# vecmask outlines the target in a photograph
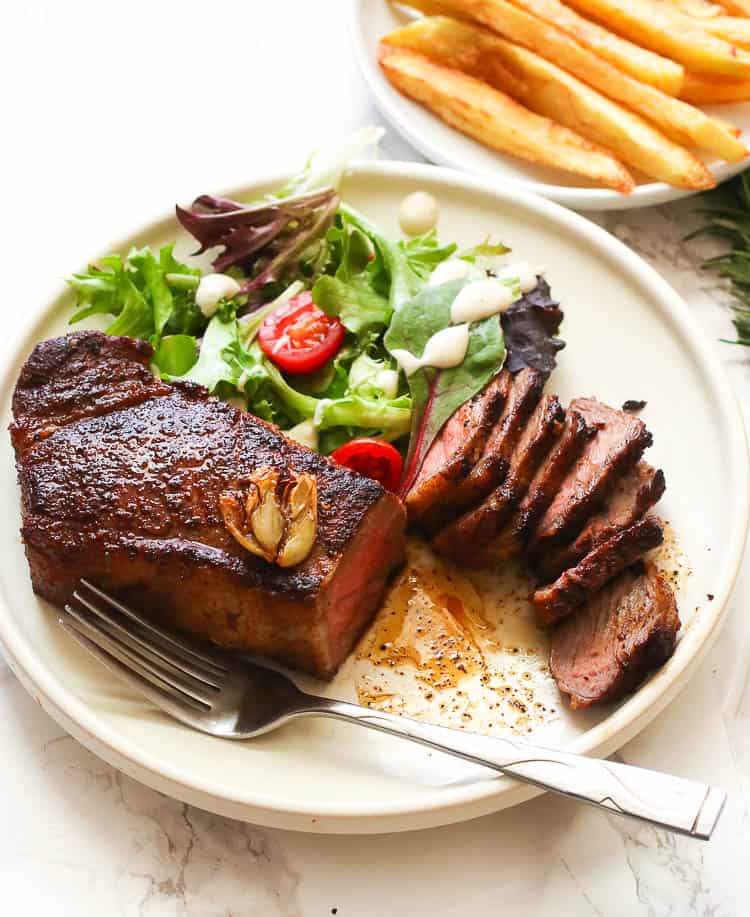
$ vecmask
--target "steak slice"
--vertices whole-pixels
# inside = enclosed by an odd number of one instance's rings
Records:
[[[38,345],[21,372],[13,400],[14,422],[11,427],[22,500],[22,534],[35,592],[59,606],[68,601],[79,577],[86,577],[167,623],[224,646],[256,652],[320,676],[332,676],[377,607],[390,572],[403,559],[405,514],[401,501],[372,480],[352,472],[285,438],[276,428],[209,395],[204,388],[188,383],[169,384],[154,380],[148,368],[151,352],[147,344],[85,331]],[[243,492],[252,474],[262,467],[315,475],[318,489],[318,513],[315,543],[309,555],[300,565],[282,570],[245,550],[225,527],[218,498],[226,490]]]
[[[438,551],[452,557],[466,560],[477,559],[477,553],[494,538],[506,522],[524,495],[532,479],[560,432],[564,414],[556,395],[544,395],[540,401],[522,433],[510,461],[510,466],[504,482],[497,488],[477,507],[450,523],[438,533],[433,543]]]
[[[631,526],[662,498],[666,486],[663,472],[654,468],[642,460],[619,480],[604,509],[592,516],[572,543],[553,550],[539,559],[538,566],[546,582],[552,580],[565,570],[575,565],[589,552],[619,532]]]
[[[525,368],[510,378],[510,386],[502,413],[487,437],[483,449],[474,466],[466,475],[454,481],[453,485],[444,497],[420,523],[428,532],[433,532],[468,508],[483,500],[506,476],[514,449],[541,396],[544,380],[542,374],[531,368]]]
[[[506,559],[521,554],[530,535],[561,486],[573,463],[580,455],[585,445],[596,433],[596,428],[588,426],[581,414],[573,410],[568,410],[562,432],[556,444],[538,470],[516,512],[499,536],[486,546],[481,563],[485,564]]]
[[[660,523],[653,517],[649,516],[637,522],[629,528],[616,534],[585,556],[578,565],[564,572],[554,583],[536,590],[531,598],[541,624],[549,625],[568,615],[619,573],[663,542],[663,533]]]
[[[549,667],[560,691],[570,696],[570,705],[573,709],[598,703],[615,701],[637,688],[647,675],[666,661],[673,653],[680,621],[674,596],[668,584],[652,564],[640,564],[623,572],[590,600],[584,608],[553,630]]]
[[[621,476],[636,464],[643,452],[652,443],[652,438],[644,423],[636,417],[610,407],[591,397],[572,400],[570,408],[580,413],[588,425],[596,427],[599,432],[585,447],[582,454],[565,479],[535,530],[528,551],[532,562],[544,557],[547,552],[569,540],[579,532],[585,521],[592,513],[598,510]]]
[[[405,500],[410,520],[418,523],[428,520],[458,481],[467,475],[480,455],[488,435],[501,413],[511,387],[512,377],[507,371],[502,371],[479,393],[459,408],[448,420],[427,453],[414,483],[410,489]]]

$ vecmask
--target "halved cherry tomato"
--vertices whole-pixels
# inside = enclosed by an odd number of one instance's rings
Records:
[[[272,361],[284,371],[293,374],[307,374],[319,369],[338,353],[344,341],[345,330],[338,318],[328,316],[313,303],[310,291],[303,291],[266,317],[260,326],[258,337],[260,347]]]
[[[330,457],[340,464],[363,475],[374,479],[383,485],[389,491],[396,491],[400,481],[403,464],[402,456],[395,447],[389,443],[374,438],[362,437],[353,440],[334,451]]]

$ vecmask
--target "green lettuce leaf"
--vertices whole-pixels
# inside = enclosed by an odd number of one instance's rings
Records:
[[[311,154],[302,170],[276,192],[276,196],[283,198],[302,194],[328,187],[338,189],[344,172],[352,160],[368,149],[376,147],[385,132],[382,128],[374,126],[364,126],[343,138],[339,138],[321,147]]]
[[[186,374],[194,365],[198,358],[196,340],[193,336],[181,334],[163,337],[155,351],[153,358],[153,362],[164,376],[180,376]]]
[[[205,326],[207,321],[195,304],[195,293],[200,277],[200,270],[188,266],[174,259],[173,245],[162,247],[157,258],[150,248],[133,249],[124,260],[120,255],[111,255],[100,259],[99,265],[91,265],[86,272],[74,274],[67,281],[75,292],[78,308],[69,321],[75,323],[95,314],[114,315],[114,321],[106,328],[107,334],[126,335],[151,341],[157,349],[162,333],[185,334],[198,334]]]
[[[171,381],[190,381],[205,386],[210,392],[214,392],[222,381],[236,386],[241,370],[225,351],[239,344],[237,322],[235,316],[226,317],[218,312],[209,322],[202,340],[197,360],[187,372],[171,377]]]
[[[469,262],[473,263],[481,258],[489,258],[498,257],[508,253],[512,250],[502,243],[492,243],[489,236],[483,242],[461,252],[458,257]]]
[[[500,318],[496,315],[470,325],[468,348],[463,362],[455,368],[442,370],[426,367],[419,369],[408,378],[412,401],[411,435],[402,484],[402,492],[408,492],[427,452],[445,423],[459,407],[480,391],[502,368],[506,353]],[[434,333],[451,325],[450,310],[455,297],[467,281],[458,280],[425,289],[395,313],[385,337],[385,345],[388,350],[404,349],[420,357],[428,340]]]

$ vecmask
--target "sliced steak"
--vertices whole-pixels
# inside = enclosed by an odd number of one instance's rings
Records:
[[[528,552],[532,562],[544,557],[550,550],[568,541],[578,533],[588,517],[599,509],[622,475],[635,465],[652,440],[651,435],[642,421],[626,413],[610,407],[592,398],[581,398],[571,402],[570,409],[580,413],[588,425],[598,428],[597,434],[585,447],[582,454],[565,479],[538,525],[531,540]]]
[[[521,554],[532,532],[562,484],[575,460],[579,457],[585,445],[597,431],[595,427],[589,427],[580,413],[568,409],[562,432],[559,439],[534,477],[520,505],[500,535],[487,545],[483,553],[482,563],[486,564],[507,559]]]
[[[456,480],[440,502],[435,504],[431,512],[420,520],[420,525],[432,533],[468,508],[483,500],[506,476],[514,449],[541,396],[545,378],[534,369],[527,368],[512,376],[509,390],[502,413],[487,437],[481,454],[469,473]]]
[[[646,553],[661,544],[663,537],[662,525],[653,517],[646,517],[625,530],[616,534],[588,554],[574,567],[567,570],[553,583],[536,590],[531,598],[539,620],[546,625],[552,624],[568,615],[624,569],[643,557]]]
[[[504,482],[497,488],[477,507],[469,511],[443,528],[434,539],[434,545],[438,551],[452,557],[467,560],[476,559],[477,553],[495,537],[507,521],[523,497],[533,477],[560,433],[564,413],[556,395],[544,395],[540,401],[522,433],[510,460],[510,466]]]
[[[199,385],[155,381],[148,368],[152,350],[146,344],[86,331],[37,345],[21,372],[14,397],[12,433],[22,500],[22,534],[35,592],[57,605],[68,601],[79,577],[86,577],[168,623],[223,646],[254,651],[316,675],[331,676],[378,605],[390,571],[403,559],[405,515],[402,503],[373,481],[354,473],[285,438],[275,427],[212,397]],[[253,473],[262,467],[315,475],[319,494],[315,543],[309,556],[298,566],[282,569],[243,549],[225,526],[218,501],[223,491],[243,491]]]
[[[538,567],[545,581],[553,580],[563,571],[575,565],[589,552],[619,532],[631,526],[659,501],[665,490],[665,480],[663,472],[654,468],[642,460],[619,480],[604,509],[592,516],[579,534],[571,543],[552,550],[538,560]]]
[[[638,565],[623,572],[596,595],[576,614],[555,628],[552,634],[550,668],[560,691],[570,696],[571,708],[587,707],[595,703],[616,701],[637,688],[646,676],[672,655],[680,622],[675,599],[670,587],[652,564]]]
[[[410,520],[419,523],[428,519],[459,481],[465,478],[481,454],[488,435],[501,414],[512,384],[512,377],[507,371],[503,371],[491,381],[485,389],[457,410],[446,423],[425,457],[417,477],[406,498],[406,504]]]

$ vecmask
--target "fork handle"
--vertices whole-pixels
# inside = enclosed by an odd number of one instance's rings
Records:
[[[598,807],[617,814],[629,816],[682,834],[705,840],[709,839],[721,813],[726,797],[725,792],[705,784],[634,766],[559,751],[504,737],[489,737],[456,729],[428,724],[408,718],[375,711],[353,704],[325,698],[311,697],[301,713],[330,716],[413,741],[429,747],[493,769],[524,782]]]

